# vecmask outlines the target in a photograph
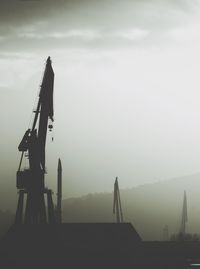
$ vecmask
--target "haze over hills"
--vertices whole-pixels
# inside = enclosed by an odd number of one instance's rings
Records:
[[[163,228],[166,223],[169,227],[169,233],[171,234],[179,231],[180,224],[184,189],[187,193],[188,209],[188,216],[187,231],[193,233],[200,233],[200,174],[194,174],[196,175],[187,176],[164,181],[151,184],[147,184],[130,189],[121,190],[121,197],[124,216],[125,221],[132,223],[140,235],[145,240],[163,240]],[[114,221],[114,217],[112,213],[113,193],[96,193],[94,194],[89,194],[80,198],[71,198],[63,200],[63,221],[68,222],[110,222]]]
[[[121,190],[121,198],[124,217],[125,221],[132,223],[140,235],[144,240],[163,240],[163,229],[166,224],[169,226],[169,234],[175,233],[179,230],[180,224],[184,189],[187,193],[188,213],[187,231],[193,233],[200,233],[200,173],[195,175],[186,176],[158,182],[150,184],[146,184],[129,189]],[[113,193],[95,193],[76,198],[63,199],[63,222],[111,222],[115,221],[112,211],[113,201]],[[10,225],[14,217],[15,216],[8,212],[1,212],[0,217],[0,233],[4,232]],[[16,205],[10,209],[14,212],[16,207]],[[2,201],[7,198],[5,196],[1,196]],[[54,199],[56,198],[55,191],[54,193]],[[120,185],[120,177],[119,179],[119,187]],[[8,204],[4,200],[4,204]]]

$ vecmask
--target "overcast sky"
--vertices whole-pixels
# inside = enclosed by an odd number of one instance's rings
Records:
[[[2,183],[15,187],[15,176],[20,156],[17,146],[30,123],[31,116],[47,58],[50,54],[55,74],[55,107],[54,142],[49,137],[47,143],[47,185],[54,188],[56,180],[57,158],[61,158],[63,166],[64,197],[80,195],[90,192],[112,191],[115,176],[119,177],[120,188],[127,188],[146,183],[200,172],[200,23],[200,3],[196,0],[127,0],[123,1],[113,0],[82,0],[60,1],[38,0],[0,1],[0,96],[1,100],[0,113],[1,126],[0,163]]]

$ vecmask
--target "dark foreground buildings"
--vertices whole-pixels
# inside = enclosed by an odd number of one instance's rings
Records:
[[[0,248],[0,268],[32,269],[49,268],[53,269],[62,268],[67,268],[71,269],[75,268],[98,269],[127,268],[155,268],[153,269],[162,268],[178,269],[193,268],[190,264],[195,263],[197,264],[200,257],[200,244],[196,242],[143,242],[131,224],[125,223],[68,223],[64,224],[16,225],[12,226],[8,232],[1,241]],[[199,268],[195,265],[194,268]]]

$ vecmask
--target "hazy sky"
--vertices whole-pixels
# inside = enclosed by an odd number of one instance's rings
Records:
[[[28,127],[44,69],[46,59],[50,54],[55,74],[55,109],[54,142],[52,143],[49,135],[47,146],[47,167],[48,173],[46,183],[54,188],[58,157],[62,158],[64,187],[64,197],[84,194],[90,192],[112,191],[115,176],[119,176],[120,187],[125,188],[178,176],[200,172],[200,4],[198,0],[103,0],[99,1],[91,0],[51,1],[46,0],[0,1],[0,96],[1,100],[0,113],[1,126],[0,163],[2,185],[8,185],[15,188],[15,176],[20,156],[17,147],[24,133]]]

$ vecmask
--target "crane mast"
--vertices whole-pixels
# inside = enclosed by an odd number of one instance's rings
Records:
[[[35,115],[32,126],[32,128],[26,131],[18,148],[21,153],[21,157],[19,167],[17,173],[17,187],[19,190],[19,196],[17,209],[15,219],[15,223],[35,224],[46,223],[54,223],[55,221],[54,210],[51,190],[45,187],[44,178],[45,180],[45,150],[47,131],[48,126],[51,132],[53,125],[51,124],[47,125],[50,119],[53,123],[53,97],[54,73],[51,64],[51,60],[48,56],[40,90],[38,102],[36,110],[34,111]],[[29,163],[29,168],[22,170],[21,167],[25,152],[27,152]],[[26,204],[24,213],[24,195],[27,194]],[[47,209],[46,211],[45,198],[45,193],[47,196]]]
[[[56,222],[59,224],[63,223],[62,222],[62,166],[60,157],[58,161],[57,178],[57,204],[55,209],[56,213]]]
[[[118,180],[117,176],[114,184],[114,193],[113,210],[113,214],[116,214],[116,222],[118,223],[122,223],[123,221],[123,215],[121,203],[119,187]]]
[[[180,234],[185,237],[186,233],[186,223],[188,219],[187,212],[187,200],[186,191],[184,191],[183,205],[182,212],[181,225],[180,230]]]

